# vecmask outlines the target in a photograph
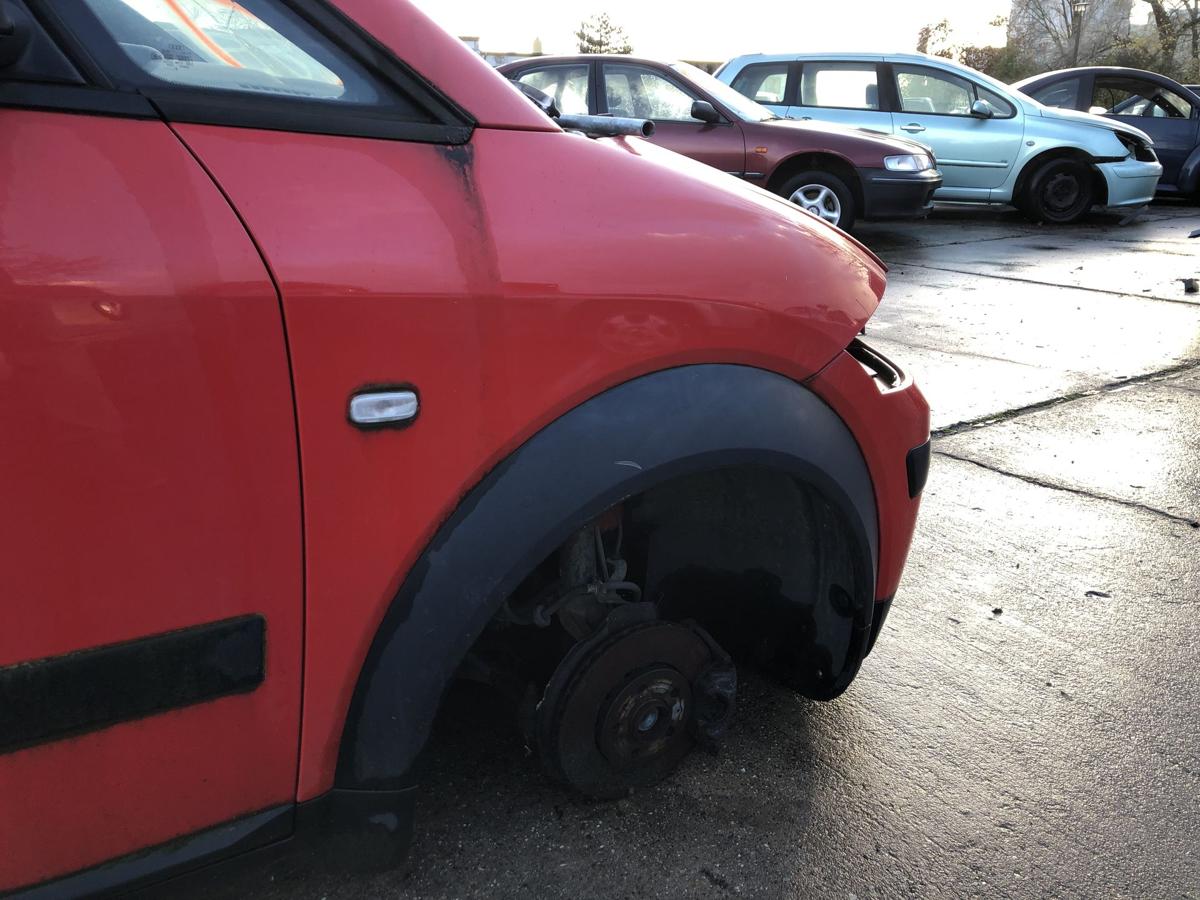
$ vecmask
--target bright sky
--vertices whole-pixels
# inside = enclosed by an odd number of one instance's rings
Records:
[[[413,0],[452,34],[479,36],[481,49],[487,52],[530,52],[534,38],[540,36],[545,53],[575,53],[574,33],[583,19],[603,11],[629,35],[635,55],[720,61],[743,53],[836,50],[913,51],[920,26],[949,18],[958,43],[1004,44],[1003,30],[988,28],[987,21],[1009,12],[1009,0],[924,0],[918,4],[897,0],[760,0],[756,2],[682,3],[651,0],[461,0]]]

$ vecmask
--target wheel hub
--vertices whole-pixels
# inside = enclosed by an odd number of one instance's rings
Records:
[[[732,667],[724,653],[698,627],[654,620],[606,628],[574,647],[559,664],[536,710],[535,741],[544,768],[554,777],[586,795],[599,798],[621,797],[634,788],[650,786],[668,775],[694,744],[696,733],[704,737],[709,724],[707,719],[696,720],[696,684],[716,666]]]
[[[1069,209],[1078,201],[1081,189],[1077,178],[1069,174],[1059,173],[1049,180],[1046,186],[1045,193],[1047,205],[1056,210],[1060,211]]]
[[[792,192],[789,199],[808,213],[836,225],[840,222],[842,210],[840,201],[835,191],[825,185],[813,183],[805,185]]]
[[[640,674],[632,673],[611,699],[601,708],[599,717],[598,742],[602,754],[615,767],[623,770],[646,761],[655,756],[672,753],[674,742],[686,740],[686,723],[691,713],[691,688],[679,671],[667,666],[657,666]]]

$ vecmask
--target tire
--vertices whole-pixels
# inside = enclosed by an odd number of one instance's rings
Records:
[[[1076,221],[1089,211],[1094,202],[1094,186],[1092,172],[1086,164],[1074,159],[1057,159],[1041,164],[1028,181],[1017,205],[1022,212],[1033,221],[1057,224],[1068,224]]]
[[[853,226],[857,213],[853,192],[841,178],[829,172],[821,170],[809,170],[795,175],[783,183],[778,191],[779,195],[844,230],[849,231]],[[802,200],[809,200],[807,206]]]

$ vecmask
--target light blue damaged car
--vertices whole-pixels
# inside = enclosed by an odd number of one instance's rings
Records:
[[[1072,223],[1094,206],[1118,210],[1137,208],[1152,201],[1162,170],[1147,134],[1129,125],[1090,114],[1047,107],[987,75],[945,59],[919,54],[888,55],[815,53],[794,55],[744,55],[725,63],[716,77],[782,116],[832,122],[915,139],[933,148],[944,180],[934,199],[1014,205],[1035,221]]]

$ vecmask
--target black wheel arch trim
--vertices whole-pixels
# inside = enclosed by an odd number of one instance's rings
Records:
[[[409,770],[424,746],[444,691],[460,661],[499,606],[529,572],[576,529],[617,502],[677,476],[734,465],[757,464],[795,473],[820,490],[844,515],[863,552],[856,554],[868,595],[856,598],[851,652],[834,696],[853,676],[869,644],[878,554],[878,527],[873,482],[854,436],[834,411],[804,386],[775,372],[739,365],[701,364],[664,370],[625,382],[587,400],[546,426],[499,464],[469,492],[412,567],[384,615],[358,679],[342,737],[335,786],[358,790],[401,789],[411,785]]]

